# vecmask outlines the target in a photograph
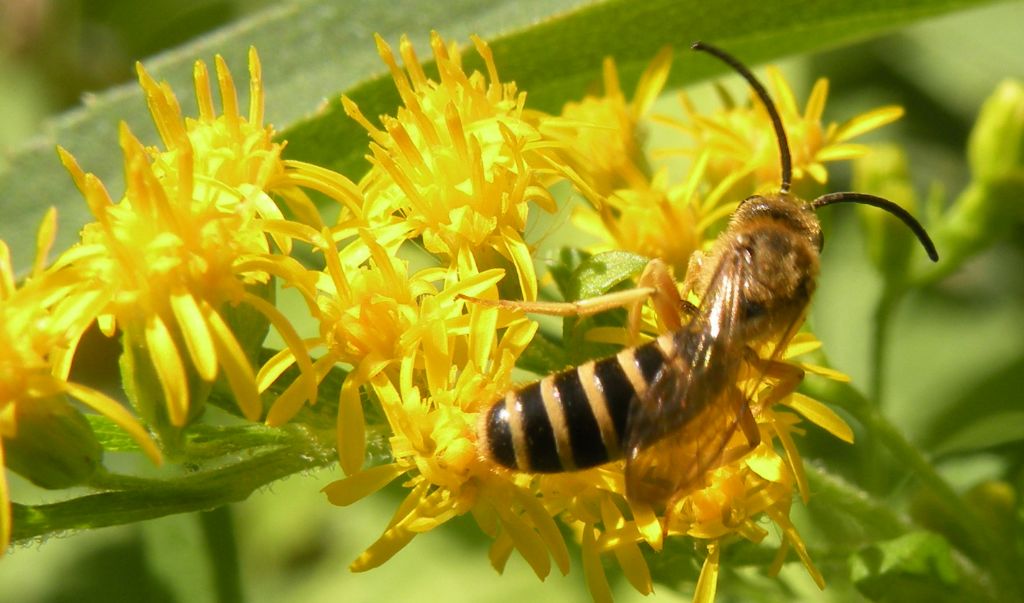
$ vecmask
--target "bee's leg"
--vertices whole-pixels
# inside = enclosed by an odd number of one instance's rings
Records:
[[[631,289],[614,292],[599,296],[571,302],[530,301],[510,300],[494,300],[471,297],[459,294],[460,298],[479,305],[509,309],[523,312],[565,317],[572,316],[588,316],[609,310],[632,305],[639,305],[654,294],[654,290],[650,287],[639,287]]]
[[[686,274],[683,280],[682,287],[683,295],[687,296],[691,293],[700,293],[703,288],[702,286],[704,261],[707,256],[703,251],[697,250],[692,253],[688,261]]]
[[[742,458],[759,445],[761,441],[760,429],[752,412],[749,398],[735,386],[732,393],[732,403],[735,407],[733,411],[739,428],[747,441],[746,445],[740,446],[734,446],[724,450],[721,464],[729,464]]]
[[[771,390],[766,397],[758,402],[758,408],[768,408],[794,392],[802,381],[805,375],[805,371],[798,367],[781,361],[761,359],[748,348],[748,356],[753,356],[751,362],[761,373],[765,377],[777,380],[776,384]]]
[[[667,330],[674,331],[680,330],[682,325],[682,318],[684,314],[691,316],[696,313],[696,308],[680,296],[676,281],[672,277],[666,264],[661,259],[652,259],[645,267],[638,280],[638,287],[648,288],[652,291],[651,300],[656,314]],[[639,333],[642,307],[639,303],[630,307],[628,322],[629,331],[633,334]]]
[[[738,415],[739,426],[747,440],[749,445],[748,451],[757,447],[761,441],[761,434],[756,419],[753,414],[748,400],[744,398],[740,409]]]
[[[492,300],[459,295],[460,298],[476,304],[525,312],[557,316],[588,316],[616,308],[630,307],[630,326],[632,330],[634,319],[638,328],[641,307],[643,302],[651,298],[658,316],[670,330],[679,330],[681,323],[681,314],[687,313],[686,308],[693,306],[682,300],[666,265],[661,260],[655,259],[649,262],[641,274],[636,288],[613,292],[590,298],[569,302],[502,300]]]

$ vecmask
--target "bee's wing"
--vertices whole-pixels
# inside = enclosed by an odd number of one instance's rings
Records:
[[[722,258],[705,294],[698,313],[682,336],[677,338],[677,356],[668,359],[646,390],[632,401],[626,427],[626,485],[628,499],[660,506],[674,496],[696,489],[706,474],[721,463],[726,446],[739,424],[740,413],[745,411],[747,401],[735,385],[734,379],[745,352],[745,344],[738,335],[741,295],[750,273],[750,265],[740,250]]]

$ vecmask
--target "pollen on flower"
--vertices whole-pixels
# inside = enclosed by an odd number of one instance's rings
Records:
[[[253,364],[269,324],[275,327],[303,374],[296,387],[304,399],[315,401],[317,377],[306,347],[289,321],[273,304],[274,278],[307,293],[315,288],[315,277],[287,255],[296,236],[309,240],[324,228],[320,215],[305,190],[316,190],[339,203],[354,228],[359,226],[364,196],[347,178],[324,168],[280,158],[284,143],[274,141],[272,127],[264,123],[264,95],[261,64],[254,49],[249,49],[249,107],[241,110],[234,80],[222,57],[215,58],[215,73],[222,111],[217,111],[207,65],[199,60],[193,70],[199,116],[185,118],[169,85],[155,81],[139,64],[139,80],[165,149],[145,147],[122,125],[121,144],[125,159],[127,189],[122,199],[115,204],[99,180],[83,171],[67,151],[60,150],[61,157],[97,220],[83,229],[82,242],[59,259],[90,277],[79,286],[91,289],[96,301],[92,309],[104,333],[124,331],[126,360],[135,383],[127,389],[145,416],[156,424],[180,428],[197,416],[213,381],[223,375],[245,417],[258,420],[263,411]],[[295,220],[284,219],[285,205]]]
[[[489,47],[480,38],[473,38],[476,49],[485,62],[487,73],[465,73],[457,47],[447,45],[435,32],[430,42],[439,72],[439,82],[426,77],[409,40],[403,36],[399,50],[406,69],[400,68],[391,48],[378,36],[378,48],[394,79],[403,103],[394,116],[382,116],[382,128],[371,123],[350,99],[343,99],[346,112],[369,132],[371,169],[360,184],[366,195],[365,214],[370,221],[400,222],[412,229],[412,236],[422,237],[423,247],[469,274],[497,267],[513,268],[522,299],[536,298],[535,271],[523,234],[531,205],[554,211],[554,201],[547,187],[553,177],[549,166],[550,142],[524,114],[525,97],[513,84],[500,81]]]
[[[627,101],[621,87],[614,60],[609,57],[604,60],[602,74],[604,95],[587,95],[583,99],[566,103],[559,118],[542,121],[542,130],[565,144],[560,154],[566,162],[597,196],[608,196],[621,189],[636,191],[646,189],[652,174],[644,148],[646,129],[641,120],[645,118],[652,104],[660,94],[667,78],[671,63],[672,51],[667,46],[655,58],[641,76],[632,99]]]

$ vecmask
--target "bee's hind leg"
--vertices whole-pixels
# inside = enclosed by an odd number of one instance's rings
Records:
[[[613,309],[629,307],[629,327],[631,332],[638,333],[643,302],[650,298],[657,314],[668,330],[677,330],[681,327],[683,314],[693,314],[693,305],[682,299],[666,264],[658,259],[653,259],[646,265],[637,282],[637,287],[576,301],[562,302],[483,299],[460,295],[460,298],[480,305],[554,316],[589,316]]]
[[[805,375],[805,371],[799,367],[778,360],[761,358],[748,348],[748,360],[760,373],[763,377],[776,380],[776,384],[764,398],[758,401],[758,408],[769,408],[794,392],[802,381]]]

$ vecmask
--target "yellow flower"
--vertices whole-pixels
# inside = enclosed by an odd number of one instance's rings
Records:
[[[757,100],[753,106],[738,106],[728,97],[724,98],[723,107],[710,115],[699,114],[685,94],[681,98],[686,117],[684,121],[669,121],[693,138],[694,146],[682,152],[695,157],[709,153],[708,180],[713,185],[731,178],[744,177],[730,192],[730,197],[739,200],[756,192],[777,189],[781,180],[777,141],[767,113]],[[852,139],[894,121],[903,115],[903,108],[892,105],[878,108],[839,124],[831,122],[826,125],[822,120],[828,92],[828,80],[823,78],[816,81],[802,113],[798,107],[792,90],[777,68],[769,67],[767,71],[771,96],[775,99],[789,142],[792,159],[794,192],[811,197],[818,187],[826,183],[828,176],[824,163],[853,159],[863,155],[868,151],[864,145],[850,143]]]
[[[477,453],[475,443],[476,416],[483,400],[492,400],[511,385],[509,377],[516,359],[532,338],[537,323],[521,318],[502,317],[497,309],[474,306],[465,314],[424,324],[425,337],[419,349],[403,357],[397,378],[380,373],[372,383],[393,434],[391,441],[393,462],[363,471],[324,488],[332,504],[348,505],[403,476],[410,492],[379,540],[368,548],[351,566],[354,571],[366,571],[385,562],[419,534],[439,526],[454,517],[471,511],[484,532],[493,536],[503,532],[502,544],[518,547],[540,576],[547,575],[549,565],[545,550],[551,548],[564,574],[568,569],[568,553],[551,514],[543,508],[530,489],[521,486],[528,481],[496,473]],[[440,365],[434,378],[418,366]],[[500,338],[496,335],[496,326],[504,331]]]
[[[468,328],[458,296],[494,295],[494,286],[505,274],[497,269],[459,277],[456,271],[439,267],[423,269],[410,275],[407,261],[399,258],[379,244],[375,232],[364,230],[359,233],[360,244],[371,256],[363,264],[353,265],[344,262],[345,252],[336,252],[329,232],[325,230],[322,236],[309,241],[324,251],[327,267],[312,287],[301,289],[320,325],[320,336],[305,343],[309,349],[321,347],[327,351],[316,361],[315,372],[321,379],[332,365],[341,363],[352,367],[341,389],[337,421],[339,452],[343,469],[351,475],[360,469],[364,458],[365,432],[360,394],[365,385],[380,399],[395,384],[400,373],[413,358],[421,376],[429,384],[446,383],[456,362],[449,354],[459,354],[460,363],[468,357],[480,358],[480,344],[474,341],[464,348],[455,343],[449,329],[465,334]],[[293,385],[284,392],[270,410],[267,423],[277,425],[290,419],[302,407],[302,388]],[[261,388],[269,384],[295,360],[294,351],[286,349],[269,361],[260,375]],[[496,325],[485,323],[493,331]]]
[[[517,92],[514,84],[500,82],[489,47],[480,38],[474,38],[475,48],[483,59],[488,74],[463,72],[459,51],[434,33],[430,41],[439,72],[439,82],[427,78],[407,38],[403,37],[399,47],[406,69],[400,69],[390,47],[378,36],[378,48],[393,77],[403,104],[393,116],[382,116],[383,130],[372,124],[349,98],[342,98],[347,113],[370,133],[371,169],[360,184],[366,195],[365,215],[372,224],[399,223],[407,226],[427,250],[457,266],[463,275],[497,267],[514,269],[518,279],[519,298],[536,299],[535,271],[528,246],[522,236],[531,203],[553,212],[555,203],[545,185],[551,178],[549,165],[550,143],[524,115],[525,95]]]
[[[39,229],[34,269],[20,288],[16,285],[8,246],[0,240],[0,348],[3,352],[0,356],[0,469],[14,466],[10,457],[5,461],[5,446],[27,445],[38,451],[41,442],[22,442],[28,434],[46,439],[46,457],[24,459],[20,464],[28,477],[46,487],[66,487],[87,478],[93,467],[82,467],[81,462],[93,463],[89,449],[95,441],[88,424],[81,421],[69,398],[74,399],[109,418],[131,435],[154,462],[161,463],[161,455],[147,432],[123,406],[99,391],[69,381],[70,354],[77,337],[91,321],[89,295],[76,295],[75,284],[80,276],[68,268],[45,270],[46,257],[55,233],[56,211],[50,210]],[[4,473],[0,471],[0,556],[7,548],[11,529],[10,500]]]
[[[627,102],[622,92],[613,60],[608,57],[604,63],[604,93],[565,104],[560,118],[543,121],[542,130],[565,145],[559,152],[566,165],[562,168],[590,203],[574,211],[573,221],[580,228],[602,241],[591,249],[596,252],[612,249],[625,250],[649,257],[658,257],[673,266],[678,274],[684,274],[690,257],[708,237],[706,233],[735,208],[735,200],[726,196],[733,179],[727,185],[710,188],[706,187],[708,154],[701,155],[694,163],[685,182],[678,184],[671,183],[665,170],[651,171],[643,147],[646,130],[642,121],[666,81],[671,63],[671,51],[666,48],[658,54],[641,76],[632,100]]]
[[[692,165],[687,182],[670,186],[666,171],[660,169],[647,184],[638,188],[617,190],[606,197],[592,197],[593,205],[580,207],[573,213],[573,221],[581,229],[597,237],[600,242],[589,249],[595,253],[614,249],[629,251],[647,257],[657,257],[672,266],[678,275],[685,274],[690,257],[711,239],[710,235],[723,218],[729,215],[737,204],[724,197],[735,180],[730,180],[707,193],[700,193],[706,179],[707,155],[703,155]]]
[[[197,118],[184,118],[174,93],[166,82],[158,83],[137,63],[137,72],[151,113],[166,150],[148,149],[153,161],[152,171],[165,187],[177,188],[180,180],[185,194],[190,190],[196,199],[213,198],[223,212],[232,212],[239,203],[254,206],[249,211],[265,220],[283,220],[282,213],[275,199],[283,200],[300,222],[316,228],[323,226],[318,211],[301,187],[312,188],[339,202],[352,213],[358,213],[362,199],[355,186],[344,177],[323,168],[296,161],[284,161],[281,156],[285,143],[273,141],[274,129],[263,122],[265,104],[261,66],[255,48],[249,48],[249,104],[247,113],[241,114],[234,81],[222,57],[215,57],[216,77],[219,84],[222,114],[216,114],[208,69],[204,62],[196,61],[194,68],[194,84],[199,114]],[[287,237],[279,236],[277,242],[286,254],[290,248]]]
[[[566,103],[561,112],[562,119],[551,119],[542,123],[542,130],[565,144],[562,155],[568,164],[598,196],[607,196],[620,189],[638,191],[648,187],[651,171],[643,148],[646,132],[641,122],[662,90],[671,66],[671,49],[666,47],[655,58],[641,76],[631,101],[626,100],[621,88],[614,60],[609,57],[603,63],[603,95],[589,95],[578,101]]]
[[[283,200],[308,228],[322,227],[320,216],[300,186],[322,191],[343,204],[353,216],[361,211],[362,198],[357,188],[343,177],[328,170],[279,158],[283,145],[272,140],[273,129],[263,124],[263,94],[258,57],[250,50],[250,98],[248,117],[240,116],[234,83],[222,59],[216,58],[223,113],[218,116],[214,110],[208,72],[202,61],[194,67],[199,118],[185,119],[167,83],[158,84],[139,66],[139,77],[156,124],[167,150],[147,149],[122,125],[121,135],[127,178],[125,197],[115,205],[98,179],[82,170],[64,149],[59,153],[98,221],[83,228],[82,242],[59,259],[86,276],[78,286],[95,297],[92,309],[106,335],[122,328],[130,378],[129,393],[153,424],[181,427],[198,414],[212,381],[223,372],[242,412],[251,421],[263,414],[252,363],[268,324],[273,324],[293,351],[306,349],[286,317],[267,300],[273,296],[272,274],[289,282],[302,276],[293,263],[272,251],[269,234],[283,253],[289,251],[292,237],[303,225],[285,221],[274,197]],[[304,396],[315,400],[315,378],[309,357],[299,352],[295,358],[304,372]]]

